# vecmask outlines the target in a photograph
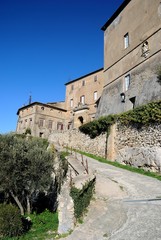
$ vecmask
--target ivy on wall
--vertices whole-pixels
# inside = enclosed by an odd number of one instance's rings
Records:
[[[94,191],[95,181],[96,179],[94,178],[93,180],[89,181],[83,186],[81,190],[76,188],[77,187],[72,186],[70,192],[70,194],[74,202],[74,214],[76,219],[79,219],[83,214],[87,208],[93,195]]]
[[[117,119],[117,115],[107,115],[109,116],[102,117],[97,120],[95,120],[86,124],[83,125],[79,127],[79,130],[83,133],[89,135],[92,139],[98,136],[103,133],[107,132],[109,128],[112,124],[114,124]]]
[[[120,121],[120,123],[128,125],[127,124],[133,125],[137,123],[138,124],[141,126],[144,125],[148,125],[152,123],[161,123],[161,101],[156,101],[158,102],[152,102],[146,105],[141,106],[127,112],[123,113],[118,116],[118,121]]]
[[[126,125],[130,125],[133,127],[141,127],[149,124],[156,123],[161,123],[161,101],[155,101],[157,102],[152,102],[148,104],[138,107],[132,110],[130,110],[121,114],[109,115],[98,119],[83,125],[79,128],[81,132],[90,136],[90,138],[94,138],[105,132],[106,132],[108,136],[110,131],[110,126],[116,122],[118,122],[121,124]]]

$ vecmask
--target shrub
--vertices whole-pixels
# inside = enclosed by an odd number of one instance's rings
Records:
[[[109,133],[109,129],[112,124],[116,121],[117,115],[109,115],[107,116],[101,117],[97,120],[95,120],[86,124],[83,125],[79,127],[80,131],[84,133],[85,134],[89,135],[91,139],[92,139],[100,135],[101,134],[106,132]]]
[[[13,237],[14,236],[18,236],[22,234],[23,230],[23,223],[22,223],[20,211],[19,212],[18,208],[12,205],[6,204],[0,204],[0,235],[5,236]]]
[[[116,121],[124,125],[130,125],[133,127],[137,127],[137,128],[150,124],[157,123],[161,123],[161,101],[155,101],[157,102],[152,102],[135,108],[135,109],[124,112],[120,114],[116,114],[105,116],[93,121],[86,124],[82,125],[79,129],[81,132],[90,136],[90,138],[94,138],[100,135],[101,134],[106,132],[108,137],[110,130],[110,126],[116,122]]]
[[[25,132],[25,135],[29,134],[30,136],[31,134],[31,129],[29,128],[27,128]]]
[[[142,126],[142,125],[146,125],[154,123],[161,123],[161,101],[156,101],[158,102],[152,102],[146,105],[143,105],[127,112],[125,112],[119,115],[118,118],[119,122],[123,124],[127,124],[134,125],[136,124]]]

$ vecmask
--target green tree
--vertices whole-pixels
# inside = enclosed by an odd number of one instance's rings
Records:
[[[53,170],[54,160],[54,154],[50,151],[47,150],[48,144],[46,140],[31,137],[27,138],[10,134],[0,135],[0,189],[11,196],[17,204],[23,216],[27,209],[27,213],[30,213],[32,208],[32,202],[34,198],[39,192],[43,191],[47,191],[52,183],[52,179],[51,175]]]

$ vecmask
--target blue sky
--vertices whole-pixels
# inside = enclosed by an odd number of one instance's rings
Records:
[[[0,3],[0,93],[1,104],[0,117],[0,133],[6,133],[16,130],[17,118],[16,111],[25,104],[28,104],[29,95],[32,94],[32,102],[36,101],[44,103],[50,102],[61,101],[65,101],[65,83],[75,79],[103,67],[103,31],[100,29],[124,0],[1,0]]]

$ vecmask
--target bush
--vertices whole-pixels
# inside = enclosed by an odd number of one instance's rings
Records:
[[[101,117],[98,119],[83,125],[78,128],[81,132],[90,136],[90,138],[94,138],[100,135],[101,134],[106,132],[108,137],[110,130],[110,126],[116,122],[118,122],[122,124],[123,125],[132,125],[130,126],[139,128],[143,126],[155,123],[161,123],[161,101],[155,101],[157,102],[152,102],[135,108],[135,109],[124,112],[120,114],[112,114],[107,116]]]
[[[12,205],[6,204],[0,204],[0,235],[5,236],[13,237],[14,236],[18,236],[22,234],[23,230],[23,223],[22,223],[20,211],[19,212],[18,208]]]
[[[131,126],[135,126],[136,124],[141,126],[156,123],[161,123],[161,101],[155,101],[157,102],[152,102],[148,104],[144,105],[138,107],[133,110],[130,110],[119,115],[118,118],[119,122],[123,124],[123,125],[127,125],[130,124]]]
[[[29,128],[27,128],[25,132],[25,135],[29,134],[30,136],[31,134],[31,129]]]
[[[91,122],[85,124],[79,127],[79,130],[83,133],[89,135],[91,139],[92,139],[98,136],[103,133],[107,132],[109,135],[109,130],[111,125],[116,121],[117,115],[110,115],[102,117],[101,117],[97,120],[95,120]]]

